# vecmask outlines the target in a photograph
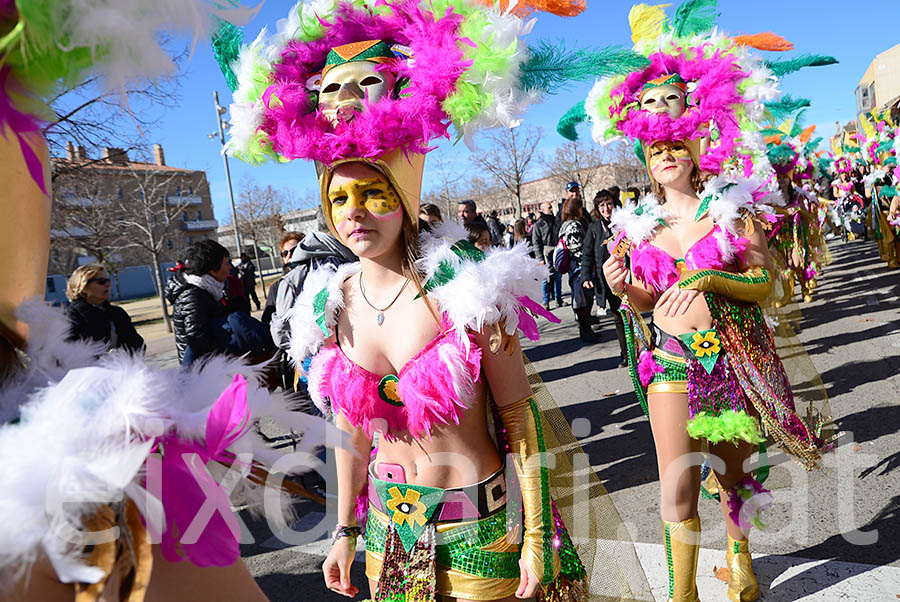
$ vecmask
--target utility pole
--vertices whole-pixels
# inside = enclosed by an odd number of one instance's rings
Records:
[[[224,127],[222,116],[227,110],[225,107],[220,106],[217,91],[214,91],[214,100],[216,115],[218,123],[218,134],[223,152],[222,152],[231,207],[233,220],[233,227],[238,256],[242,251],[242,243],[238,228],[238,222],[228,160],[227,155],[224,151],[225,144]],[[215,134],[211,134],[210,139],[214,138]]]

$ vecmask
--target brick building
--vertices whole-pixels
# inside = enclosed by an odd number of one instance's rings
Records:
[[[99,260],[117,269],[152,263],[152,257],[148,251],[135,243],[149,241],[151,235],[161,242],[160,263],[174,261],[185,246],[202,239],[216,239],[216,222],[205,172],[166,165],[163,148],[160,144],[153,145],[153,162],[130,159],[126,150],[103,147],[101,157],[89,157],[85,149],[67,143],[67,157],[52,159],[53,178],[52,243],[49,274],[68,274],[79,265]]]

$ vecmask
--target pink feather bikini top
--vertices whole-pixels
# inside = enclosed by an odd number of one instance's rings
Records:
[[[371,436],[376,430],[392,441],[400,432],[408,432],[415,438],[429,436],[433,425],[459,423],[460,417],[472,404],[475,394],[475,383],[479,380],[481,368],[481,350],[468,332],[468,344],[459,338],[446,314],[442,317],[441,332],[401,367],[397,374],[378,375],[351,361],[337,344],[324,347],[313,357],[309,372],[309,385],[313,398],[328,399],[334,411],[342,413],[354,426],[363,430]]]
[[[711,230],[688,249],[683,259],[676,259],[660,248],[647,241],[636,244],[632,249],[631,264],[634,276],[658,293],[667,289],[679,281],[679,272],[678,264],[683,261],[686,270],[708,269],[725,270],[734,263],[734,259],[745,251],[749,243],[748,239],[737,236],[716,224]]]

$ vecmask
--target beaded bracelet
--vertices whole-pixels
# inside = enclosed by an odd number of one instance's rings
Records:
[[[336,543],[339,538],[346,537],[351,537],[355,538],[359,536],[362,531],[360,527],[356,526],[347,526],[337,525],[332,536],[332,544]]]

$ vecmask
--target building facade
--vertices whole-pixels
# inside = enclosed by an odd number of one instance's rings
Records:
[[[856,94],[857,114],[876,110],[880,112],[890,109],[897,110],[900,105],[900,44],[899,44],[877,55],[871,62],[856,88]]]
[[[83,147],[76,147],[68,143],[66,158],[53,158],[52,245],[49,274],[67,274],[80,265],[96,261],[106,264],[114,271],[134,266],[151,264],[153,257],[148,249],[155,245],[159,250],[159,263],[175,262],[188,244],[204,239],[216,239],[217,222],[214,215],[207,178],[204,171],[185,169],[166,165],[163,147],[157,144],[153,148],[153,162],[134,160],[122,149],[103,148],[100,157],[90,157]]]

